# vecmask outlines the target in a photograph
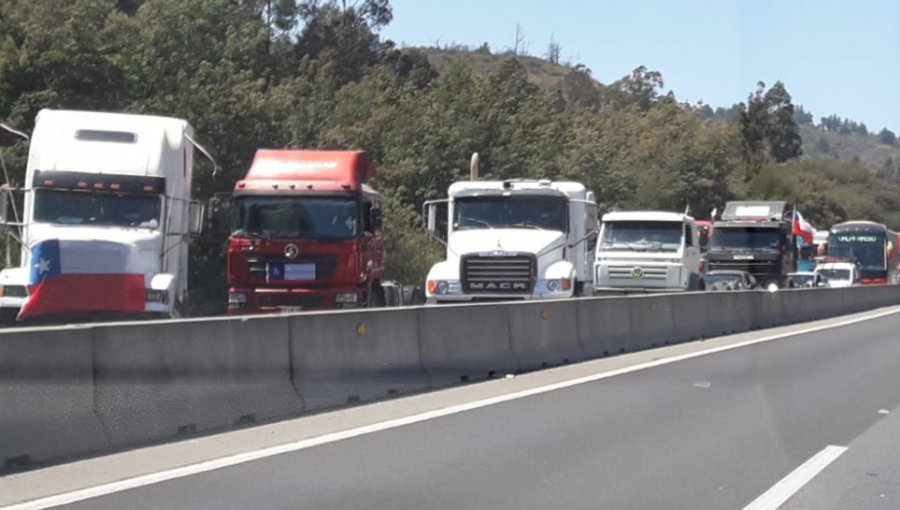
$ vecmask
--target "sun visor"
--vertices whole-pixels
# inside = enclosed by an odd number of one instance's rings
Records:
[[[293,181],[326,181],[342,183],[364,183],[374,175],[367,153],[362,151],[316,151],[259,149],[244,180]]]

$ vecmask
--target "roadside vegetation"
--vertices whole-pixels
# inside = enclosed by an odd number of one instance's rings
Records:
[[[900,228],[900,157],[888,164],[868,157],[834,156],[835,136],[860,136],[890,156],[896,139],[883,132],[861,134],[859,126],[818,127],[798,111],[784,83],[761,84],[735,105],[717,112],[708,106],[685,103],[664,90],[663,75],[640,66],[616,82],[601,85],[583,65],[560,65],[559,46],[547,61],[512,53],[496,56],[486,47],[448,51],[399,47],[378,34],[393,19],[389,0],[366,0],[361,2],[273,0],[11,0],[0,3],[0,119],[29,132],[40,108],[87,109],[168,115],[188,119],[223,171],[213,180],[210,167],[197,159],[196,194],[201,200],[228,190],[245,171],[257,148],[355,148],[369,151],[376,167],[376,186],[385,196],[385,227],[390,277],[417,284],[442,251],[422,232],[421,202],[443,196],[452,181],[467,178],[471,152],[481,153],[481,178],[542,177],[583,181],[596,192],[602,210],[637,208],[689,210],[700,219],[731,198],[793,199],[819,229],[848,218],[873,219]],[[208,231],[192,248],[191,282],[195,313],[215,313],[225,306],[224,239]],[[0,133],[0,144],[14,184],[22,185],[28,145]],[[803,139],[820,133],[812,147]]]

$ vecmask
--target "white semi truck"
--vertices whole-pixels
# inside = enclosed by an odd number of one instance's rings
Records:
[[[24,185],[20,193],[7,189],[0,193],[0,223],[22,245],[20,266],[0,270],[0,314],[4,319],[37,320],[51,318],[66,320],[150,316],[174,317],[184,314],[188,297],[188,245],[192,236],[200,232],[203,222],[203,205],[191,197],[193,148],[208,156],[192,139],[192,128],[185,120],[143,115],[73,111],[43,110],[38,114],[31,140]],[[21,195],[23,203],[14,203]]]
[[[594,194],[579,183],[542,180],[473,181],[454,182],[449,188],[447,199],[427,202],[425,206],[429,232],[447,246],[447,259],[434,265],[426,277],[426,296],[429,303],[495,300],[564,298],[592,292],[591,275],[597,231],[597,209]],[[446,216],[437,213],[446,204]]]
[[[688,215],[671,212],[641,211],[611,212],[603,215],[600,238],[598,243],[594,273],[594,290],[699,290],[703,288],[703,274],[698,230],[694,219]]]

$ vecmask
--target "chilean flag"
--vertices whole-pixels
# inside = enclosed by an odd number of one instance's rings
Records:
[[[143,273],[128,270],[130,249],[128,245],[104,241],[58,240],[39,241],[31,248],[30,257],[29,295],[19,313],[18,319],[22,320],[46,314],[88,312],[106,312],[139,313],[144,312],[146,299],[145,280]]]
[[[793,225],[793,235],[801,237],[806,244],[812,244],[814,235],[816,229],[802,218],[800,211],[795,211]]]

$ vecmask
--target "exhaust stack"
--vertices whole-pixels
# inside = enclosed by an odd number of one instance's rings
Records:
[[[477,181],[478,179],[479,154],[476,152],[472,154],[470,166],[470,181]]]

